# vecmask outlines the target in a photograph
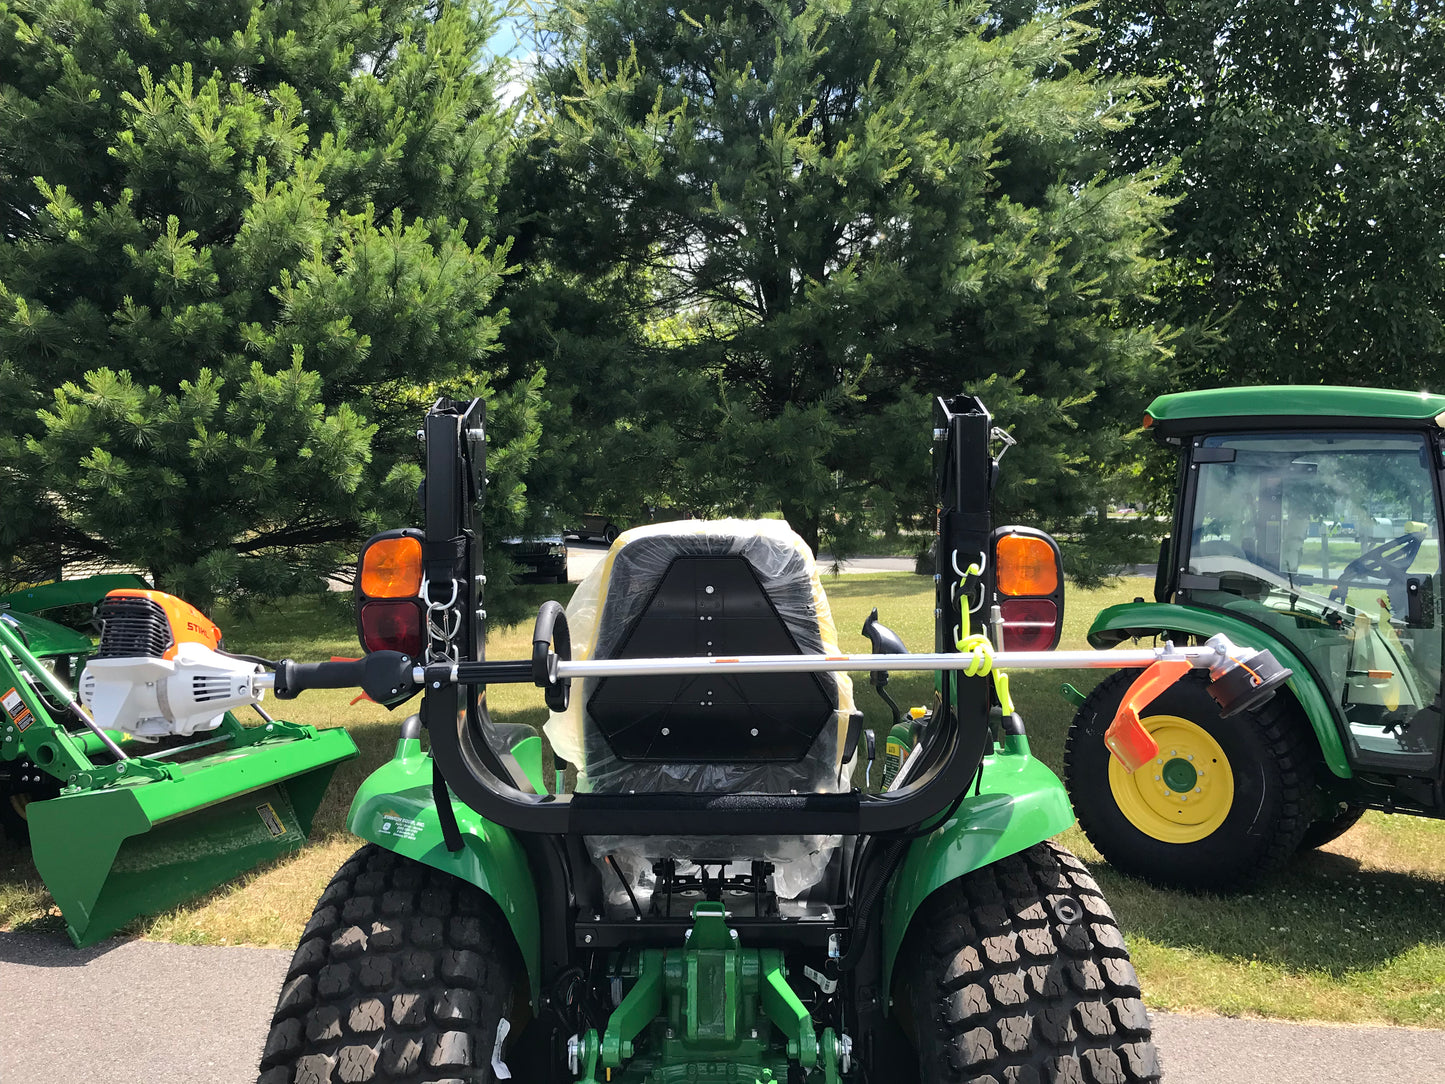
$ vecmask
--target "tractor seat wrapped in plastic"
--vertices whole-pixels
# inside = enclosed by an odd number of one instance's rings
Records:
[[[568,711],[551,715],[546,733],[559,755],[579,766],[577,789],[598,792],[833,792],[850,787],[853,750],[846,748],[854,705],[849,677],[831,673],[747,674],[643,675],[589,679],[574,683]],[[812,555],[800,538],[781,521],[722,520],[658,524],[625,532],[577,589],[567,610],[575,658],[611,659],[764,654],[839,653],[833,622]],[[795,896],[816,881],[836,840],[824,838],[592,838],[588,841],[595,855],[611,854],[639,873],[659,859],[766,859],[779,868],[775,881],[780,895]]]

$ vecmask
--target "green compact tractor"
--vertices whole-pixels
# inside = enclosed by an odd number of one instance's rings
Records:
[[[1154,600],[1111,607],[1097,616],[1088,637],[1096,648],[1149,637],[1186,645],[1222,633],[1238,644],[1267,650],[1292,672],[1284,692],[1258,708],[1223,713],[1192,675],[1162,694],[1140,720],[1159,750],[1135,772],[1107,759],[1098,743],[1124,696],[1125,681],[1109,677],[1080,703],[1067,746],[1066,777],[1081,826],[1111,865],[1156,882],[1205,891],[1244,887],[1276,869],[1302,847],[1316,847],[1341,835],[1368,809],[1445,816],[1441,753],[1442,584],[1440,530],[1445,396],[1345,387],[1243,387],[1163,396],[1149,406],[1144,425],[1180,456],[1174,531],[1161,548]]]
[[[935,469],[940,503],[936,653],[908,655],[895,635],[870,620],[874,654],[843,654],[810,552],[783,524],[735,520],[651,525],[624,532],[566,609],[550,601],[538,613],[530,659],[486,660],[476,508],[486,489],[483,404],[440,401],[425,418],[424,528],[383,533],[362,551],[357,592],[362,661],[272,664],[276,695],[354,684],[388,706],[421,694],[420,711],[403,722],[394,758],[365,781],[352,806],[349,827],[368,842],[333,878],[305,929],[281,992],[260,1069],[263,1084],[341,1081],[686,1084],[822,1081],[1156,1081],[1160,1074],[1133,968],[1110,909],[1082,864],[1049,839],[1074,821],[1060,782],[1037,760],[991,666],[1080,666],[1055,647],[1063,599],[1057,547],[1041,532],[992,526],[989,509],[999,431],[975,398],[937,402]],[[877,744],[854,709],[849,671],[936,671],[937,703],[890,735],[900,760],[885,791],[869,786]],[[1184,651],[1078,652],[1098,665],[1219,670],[1219,695],[1254,702],[1270,690],[1231,682],[1237,650],[1222,642]],[[541,687],[555,772],[548,775],[537,731],[489,719],[485,687],[509,681]]]
[[[256,662],[223,651],[219,629],[200,613],[172,596],[149,590],[138,577],[116,574],[42,585],[0,598],[0,827],[13,842],[29,843],[35,865],[77,945],[93,944],[138,916],[165,910],[302,845],[334,767],[357,752],[348,735],[275,720],[261,711]],[[89,609],[98,601],[99,645],[87,635],[37,615],[55,607]],[[257,724],[244,726],[229,709],[255,705]]]

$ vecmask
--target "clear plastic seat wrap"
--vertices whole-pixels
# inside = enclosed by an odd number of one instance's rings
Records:
[[[847,747],[853,707],[851,680],[844,674],[824,673],[649,675],[586,679],[574,683],[569,709],[551,715],[545,732],[558,754],[578,766],[577,790],[598,792],[837,792],[850,787],[853,751]],[[840,653],[831,614],[811,552],[801,539],[781,521],[720,520],[665,523],[630,530],[618,538],[603,561],[578,587],[567,609],[575,659],[604,659],[771,654]],[[766,861],[775,865],[774,886],[780,897],[795,898],[819,880],[838,837],[702,837],[692,838],[646,837],[588,837],[594,858],[611,854],[646,891],[654,861]]]

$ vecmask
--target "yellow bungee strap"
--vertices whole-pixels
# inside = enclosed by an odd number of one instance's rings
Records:
[[[961,653],[972,653],[973,656],[964,672],[967,677],[992,675],[1000,708],[1005,715],[1014,715],[1014,708],[1009,689],[1009,677],[1005,671],[994,668],[994,647],[983,633],[976,633],[959,640],[956,646]]]

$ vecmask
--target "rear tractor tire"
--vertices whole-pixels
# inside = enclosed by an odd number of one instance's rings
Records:
[[[499,1023],[509,1017],[514,1023],[526,1004],[518,980],[523,971],[512,935],[495,903],[472,885],[369,844],[346,861],[324,892],[303,933],[282,988],[261,1063],[260,1084],[326,1084],[360,1082],[387,1084],[453,1084],[496,1081],[493,1065]]]
[[[1047,841],[974,872],[931,893],[915,919],[900,957],[899,996],[906,997],[918,1045],[920,1084],[1143,1084],[1160,1081],[1159,1061],[1151,1039],[1151,1025],[1121,933],[1104,898],[1084,866],[1065,848]]]
[[[1065,781],[1082,830],[1107,861],[1120,871],[1160,885],[1194,891],[1224,892],[1244,889],[1280,869],[1297,851],[1314,813],[1315,766],[1320,757],[1317,740],[1293,696],[1282,690],[1262,706],[1222,718],[1202,673],[1187,674],[1143,709],[1140,722],[1160,745],[1158,759],[1130,774],[1105,747],[1104,735],[1136,673],[1123,670],[1100,683],[1078,711],[1069,729],[1065,751]]]

